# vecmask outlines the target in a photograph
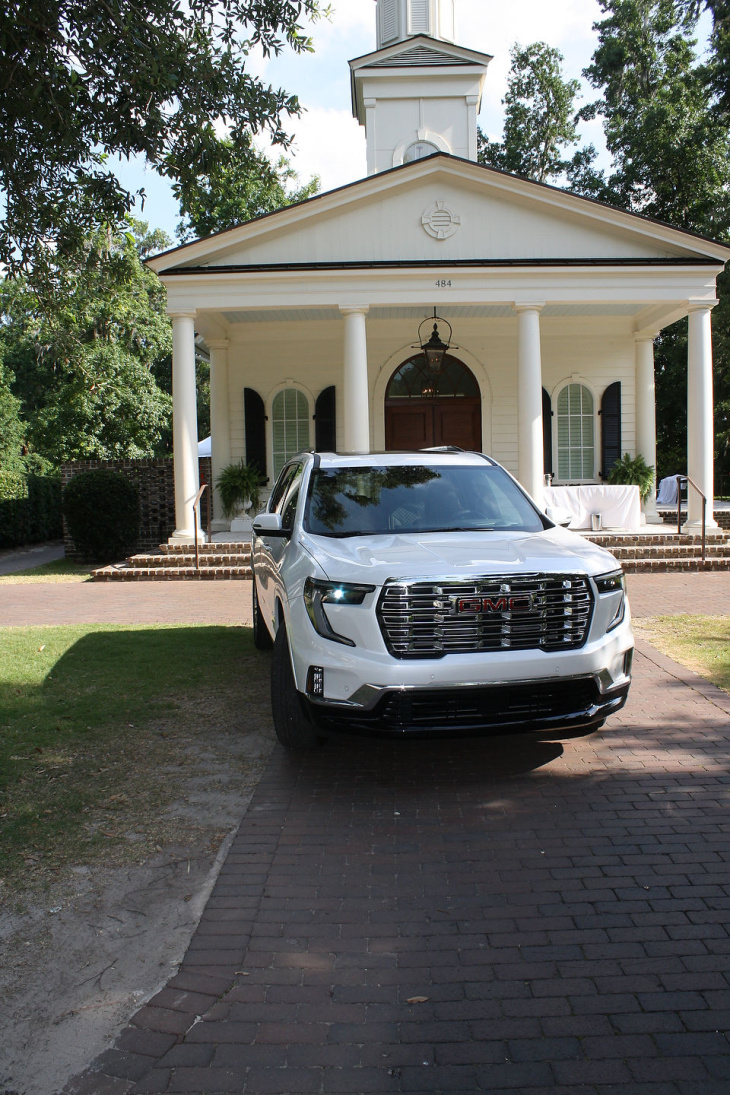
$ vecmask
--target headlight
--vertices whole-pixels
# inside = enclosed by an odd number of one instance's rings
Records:
[[[605,595],[613,593],[621,593],[613,617],[606,629],[607,632],[618,626],[623,620],[625,613],[625,603],[626,603],[624,574],[620,569],[594,578],[599,595]]]
[[[367,594],[374,591],[375,586],[325,581],[307,578],[304,587],[304,598],[307,611],[315,630],[326,639],[350,646],[356,646],[353,641],[333,631],[324,609],[324,604],[351,605],[361,605]]]

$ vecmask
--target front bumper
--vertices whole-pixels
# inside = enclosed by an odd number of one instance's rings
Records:
[[[364,704],[334,704],[307,698],[311,716],[320,728],[327,731],[382,732],[391,734],[456,733],[524,734],[528,733],[589,732],[625,705],[630,682],[606,692],[601,692],[601,682],[597,677],[589,676],[497,685],[460,686],[456,688],[422,688],[372,689]]]

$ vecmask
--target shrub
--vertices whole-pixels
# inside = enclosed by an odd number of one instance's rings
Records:
[[[615,463],[608,477],[608,483],[615,485],[635,485],[639,487],[642,502],[646,500],[652,490],[654,482],[654,467],[647,465],[644,459],[640,454],[633,458],[627,453]]]
[[[53,476],[44,476],[19,472],[0,471],[0,548],[10,548],[62,537],[61,488],[60,478]]]
[[[120,473],[107,468],[98,468],[77,474],[66,486],[63,496],[63,510],[69,533],[79,554],[96,561],[106,561],[126,556],[135,548],[140,533],[140,506],[138,490],[133,483]]]

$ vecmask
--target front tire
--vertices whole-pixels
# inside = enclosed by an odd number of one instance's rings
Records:
[[[274,727],[279,742],[289,751],[302,752],[314,749],[318,744],[318,736],[315,728],[307,716],[299,693],[296,688],[285,626],[283,622],[279,626],[274,642],[271,675],[271,699]]]
[[[253,626],[253,639],[256,649],[263,651],[271,650],[273,646],[273,640],[267,627],[259,605],[255,575],[252,579],[252,604]]]

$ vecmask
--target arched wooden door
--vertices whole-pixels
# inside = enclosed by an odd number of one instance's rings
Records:
[[[440,371],[436,375],[428,368],[421,353],[405,361],[393,375],[386,390],[385,405],[385,441],[387,450],[394,451],[446,445],[455,445],[467,450],[482,451],[481,415],[481,397],[478,384],[472,372],[457,358],[447,355]]]

